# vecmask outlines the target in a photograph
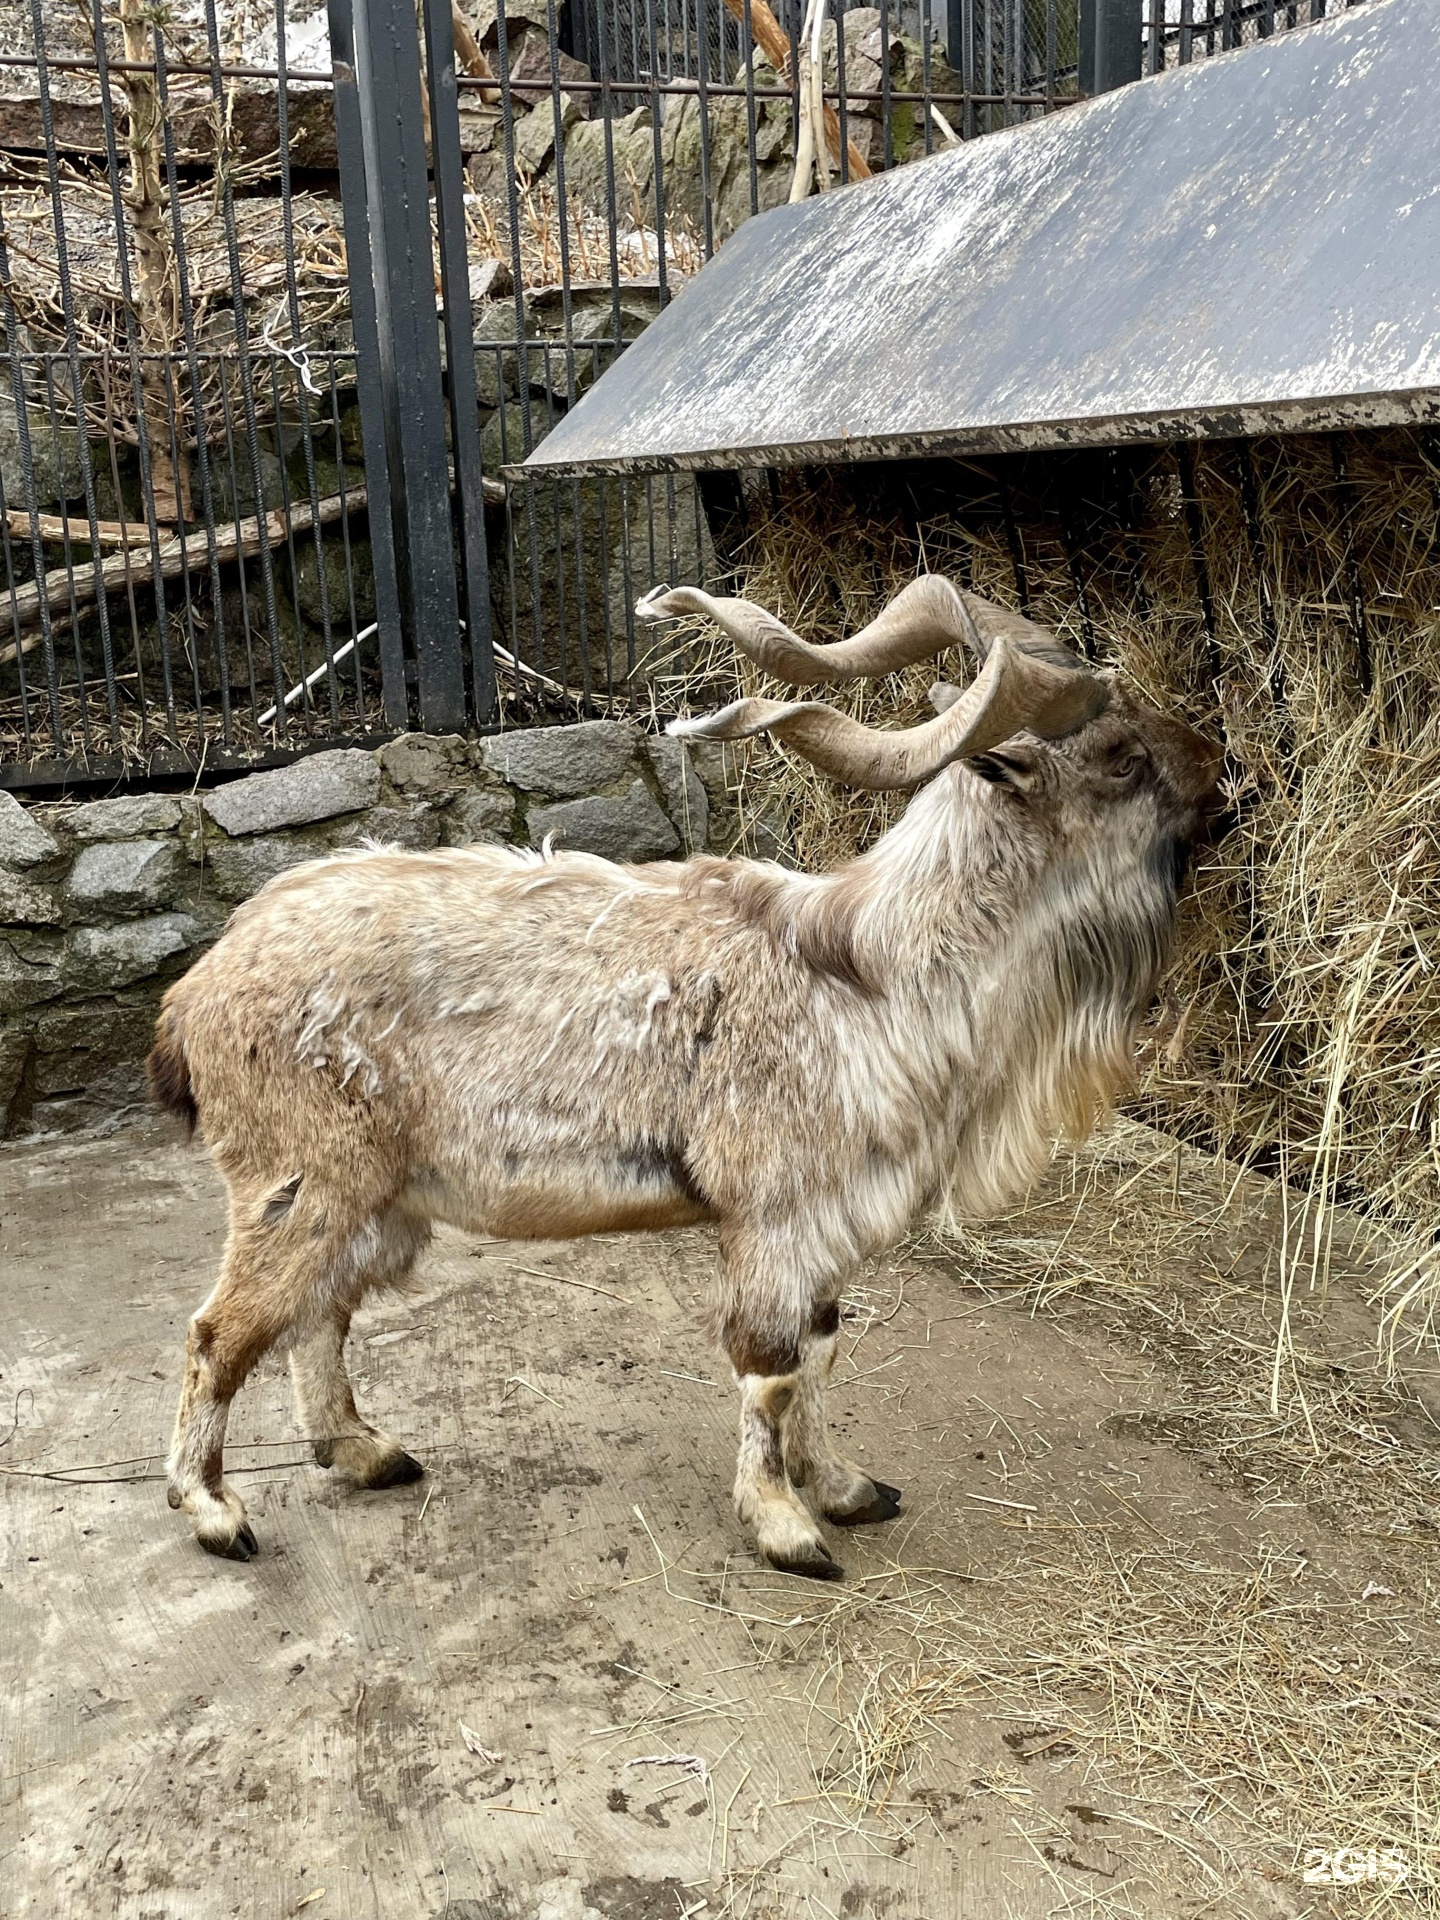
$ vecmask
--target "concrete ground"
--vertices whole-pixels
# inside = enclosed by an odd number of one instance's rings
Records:
[[[714,1253],[707,1231],[529,1247],[442,1236],[424,1264],[420,1297],[366,1309],[350,1342],[359,1402],[427,1463],[425,1481],[384,1493],[352,1492],[310,1463],[297,1438],[283,1361],[271,1360],[235,1403],[228,1461],[262,1548],[248,1566],[207,1558],[165,1504],[160,1462],[173,1414],[184,1325],[213,1278],[224,1228],[219,1186],[202,1151],[142,1129],[13,1147],[0,1158],[0,1500],[0,1914],[53,1920],[444,1916],[451,1920],[657,1920],[800,1914],[914,1920],[1082,1913],[1256,1917],[1302,1911],[1297,1889],[1216,1871],[1162,1822],[1125,1815],[1124,1783],[1045,1726],[1025,1728],[969,1704],[908,1723],[900,1774],[861,1780],[855,1764],[885,1662],[915,1657],[886,1602],[919,1577],[963,1607],[1004,1606],[1033,1515],[1137,1516],[1150,1533],[1207,1541],[1249,1511],[1197,1461],[1112,1418],[1153,1386],[1158,1362],[1108,1335],[998,1304],[944,1264],[902,1257],[882,1265],[857,1293],[834,1412],[851,1450],[906,1493],[905,1515],[890,1527],[830,1535],[848,1581],[820,1588],[757,1565],[730,1511],[734,1394],[701,1328]],[[1044,1435],[1020,1455],[1003,1451],[1014,1428]]]

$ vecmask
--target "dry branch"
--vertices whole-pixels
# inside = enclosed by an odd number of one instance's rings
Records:
[[[93,566],[51,568],[39,583],[31,582],[16,589],[10,599],[13,624],[23,629],[39,621],[42,603],[48,610],[68,609],[72,596],[77,603],[95,598],[99,585],[108,593],[128,584],[143,588],[154,581],[150,556],[123,551]],[[263,546],[279,546],[291,533],[300,534],[366,508],[367,490],[357,487],[343,495],[330,496],[320,501],[318,515],[307,504],[294,507],[288,516],[279,510],[216,531],[214,546],[216,560],[225,563],[257,554]],[[165,541],[159,547],[160,573],[168,579],[209,566],[211,547],[207,531]],[[24,646],[12,645],[0,653],[0,664],[8,664]]]
[[[40,513],[34,516],[41,541],[56,542],[65,539],[88,546],[91,539],[90,525],[87,519]],[[95,531],[102,546],[148,546],[149,532],[144,524],[97,520]],[[27,539],[32,534],[32,515],[25,509],[8,509],[5,518],[12,532]],[[160,528],[162,541],[173,537],[170,528]]]
[[[729,0],[724,0],[727,8],[735,19],[743,24],[748,14],[751,35],[778,73],[788,70],[791,49],[788,36],[765,0],[747,0]],[[822,109],[827,152],[839,155],[842,145],[838,115],[827,101]],[[857,180],[871,177],[871,170],[852,142],[845,141],[850,179]]]

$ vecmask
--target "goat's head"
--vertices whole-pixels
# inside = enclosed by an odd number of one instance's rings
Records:
[[[1217,806],[1222,757],[1216,745],[1130,695],[1107,673],[1089,666],[1044,628],[959,589],[941,576],[925,576],[909,584],[866,629],[833,646],[806,643],[762,609],[744,600],[714,598],[695,589],[657,590],[636,611],[651,621],[693,611],[708,614],[764,669],[794,684],[809,685],[892,672],[961,642],[978,662],[976,678],[964,689],[942,683],[931,690],[937,718],[896,732],[870,728],[818,702],[742,699],[713,715],[672,723],[672,733],[733,741],[768,730],[842,783],[869,789],[912,789],[940,774],[959,800],[1008,812],[1017,832],[1101,871],[1108,865],[1145,863],[1173,900],[1190,848]]]
[[[870,789],[911,789],[931,780],[938,790],[925,818],[952,808],[972,820],[988,815],[1002,844],[1020,857],[1020,868],[1092,877],[1080,894],[1107,900],[1100,917],[1138,918],[1163,938],[1192,845],[1216,809],[1222,753],[1208,739],[1144,704],[1041,627],[930,574],[909,584],[861,634],[832,645],[809,644],[750,601],[715,598],[694,588],[660,589],[638,605],[642,619],[706,611],[754,661],[782,679],[803,686],[887,674],[961,642],[978,664],[972,685],[931,688],[936,720],[894,731],[870,728],[819,702],[746,699],[700,719],[674,722],[671,732],[707,739],[739,739],[770,731],[837,781]]]

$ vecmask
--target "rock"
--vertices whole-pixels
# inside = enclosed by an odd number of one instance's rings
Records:
[[[550,835],[561,849],[593,853],[612,860],[638,862],[674,855],[680,848],[680,837],[641,779],[636,779],[623,799],[595,795],[531,809],[528,822],[531,844],[539,848]]]
[[[147,912],[170,903],[184,867],[183,851],[175,841],[145,840],[96,843],[83,848],[73,864],[64,890],[68,906],[82,914],[93,911],[131,915]]]
[[[518,400],[508,401],[493,414],[482,429],[481,444],[482,470],[486,476],[497,477],[502,467],[523,462],[529,451],[543,439],[555,421],[555,413],[540,397],[527,402]],[[527,371],[533,384],[541,376],[547,356],[532,348],[527,355]],[[550,356],[553,361],[563,361],[563,353]],[[530,446],[526,447],[525,436],[528,421]]]
[[[286,767],[251,775],[206,796],[205,811],[231,837],[263,833],[289,826],[302,825],[369,808],[380,798],[381,768],[373,755],[358,749],[336,749],[315,754]]]
[[[667,811],[679,834],[686,853],[704,852],[708,844],[709,808],[706,788],[694,765],[685,742],[667,735],[646,741],[646,750],[663,794]]]
[[[442,833],[446,845],[462,846],[480,843],[502,843],[512,839],[514,832],[515,803],[509,792],[492,792],[469,793],[453,803],[442,818]]]
[[[507,47],[512,98],[519,104],[551,110],[553,99],[553,76],[557,76],[561,89],[570,81],[588,82],[592,78],[590,69],[575,57],[558,49],[553,56],[548,34],[543,25],[531,28],[516,36],[514,23],[507,7]],[[583,110],[562,91],[561,102],[574,107],[576,118],[583,117]]]
[[[321,856],[328,850],[323,847],[297,838],[258,837],[234,842],[225,841],[211,844],[207,850],[207,865],[213,890],[223,901],[238,903],[250,898],[279,873]]]
[[[0,867],[23,868],[36,865],[58,856],[60,849],[54,838],[40,825],[11,793],[0,789]]]
[[[113,992],[154,974],[168,959],[193,945],[200,931],[198,922],[187,914],[167,913],[113,927],[81,927],[72,932],[65,957],[66,987],[86,992]]]
[[[378,757],[384,773],[399,792],[429,797],[451,792],[468,784],[470,776],[468,743],[460,736],[405,733],[381,748]]]
[[[154,1036],[154,1005],[116,1005],[103,1002],[51,1009],[40,1016],[34,1030],[30,1069],[31,1087],[22,1091],[21,1101],[29,1106],[25,1118],[32,1129],[73,1128],[112,1117],[124,1107],[145,1099],[143,1061]]]
[[[173,830],[181,820],[181,805],[177,799],[158,794],[142,794],[98,800],[81,806],[63,822],[77,838],[86,841],[113,841]]]
[[[585,117],[577,101],[566,93],[560,93],[558,107],[548,92],[516,125],[514,139],[516,172],[535,177],[546,168],[553,157],[558,136],[562,142],[568,131]]]
[[[212,459],[210,467],[213,512],[218,525],[232,524],[237,517],[248,517],[257,513],[254,475],[248,443],[240,435],[234,460]],[[284,505],[287,493],[281,459],[263,444],[257,447],[265,510],[280,510]],[[193,483],[198,513],[200,491],[197,473]]]
[[[505,399],[519,395],[520,387],[518,368],[517,321],[513,302],[488,305],[481,313],[474,326],[477,396],[483,406],[496,407]],[[527,355],[527,361],[537,356]]]
[[[38,926],[58,923],[61,917],[59,907],[53,893],[0,868],[0,925],[21,926]]]
[[[483,302],[504,298],[513,292],[513,276],[511,266],[502,259],[492,257],[470,263],[468,269],[468,288],[473,310]]]
[[[323,533],[319,558],[312,534],[297,539],[297,598],[304,619],[323,635],[327,605],[333,647],[338,650],[351,636],[351,611],[352,595],[356,630],[372,623],[375,617],[375,588],[372,550],[369,540],[352,536],[349,545],[349,566],[347,571],[345,543],[337,527]],[[347,658],[336,667],[343,684],[348,680],[353,692],[354,658]],[[328,699],[327,683],[323,681],[316,685],[315,698],[322,703]],[[362,659],[374,643],[372,639],[361,643]],[[324,658],[322,650],[312,665],[320,665]]]
[[[73,427],[55,426],[44,408],[32,404],[25,411],[33,485],[33,503],[41,512],[55,510],[62,502],[73,499],[83,492],[82,441]],[[0,395],[0,479],[8,507],[28,510],[32,503],[25,481],[20,415],[8,385]],[[29,527],[20,536],[22,547],[29,551]]]
[[[17,1111],[32,1044],[30,1035],[13,1025],[0,1029],[0,1137],[8,1137],[20,1115]]]
[[[348,822],[333,836],[334,846],[356,846],[365,841],[374,841],[383,847],[407,850],[427,850],[438,845],[440,837],[439,823],[427,807],[410,808],[378,807],[352,821]]]
[[[18,934],[0,938],[0,1013],[14,1013],[57,996],[64,986],[59,964],[61,952],[60,944],[52,937]]]
[[[588,795],[631,779],[638,770],[636,760],[639,737],[637,730],[627,722],[594,721],[497,735],[482,741],[481,752],[484,765],[507,784],[556,798]]]
[[[719,741],[695,740],[686,743],[689,761],[705,788],[711,807],[722,812],[734,812],[737,802],[733,777],[738,750]]]

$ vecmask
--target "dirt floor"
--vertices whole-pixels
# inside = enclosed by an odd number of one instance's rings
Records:
[[[1297,1272],[1298,1222],[1274,1192],[1132,1126],[1058,1172],[1032,1207],[967,1240],[918,1239],[854,1289],[834,1412],[851,1450],[907,1496],[890,1527],[831,1535],[848,1580],[818,1589],[755,1563],[730,1511],[734,1394],[701,1328],[714,1255],[706,1231],[558,1246],[437,1241],[418,1298],[367,1309],[351,1341],[360,1402],[428,1464],[424,1482],[384,1493],[352,1493],[309,1462],[297,1441],[283,1361],[270,1362],[235,1404],[229,1460],[262,1548],[248,1566],[207,1559],[165,1504],[161,1470],[186,1319],[210,1285],[223,1233],[218,1185],[203,1154],[146,1129],[9,1148],[0,1159],[0,1914],[55,1917],[448,1916],[448,1920],[685,1920],[794,1915],[913,1920],[1437,1913],[1440,1434],[1432,1374],[1397,1387],[1378,1369],[1360,1251],[1326,1231],[1327,1269]]]

